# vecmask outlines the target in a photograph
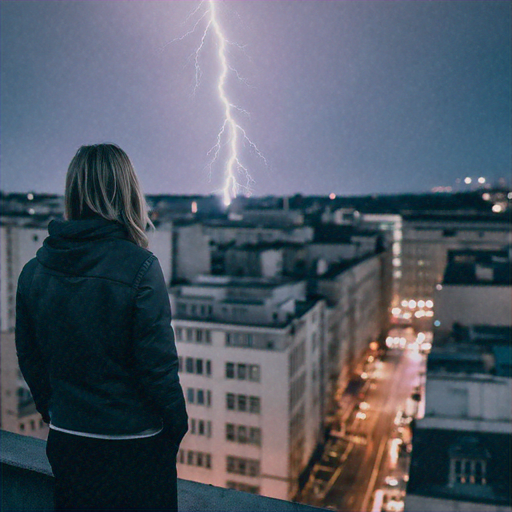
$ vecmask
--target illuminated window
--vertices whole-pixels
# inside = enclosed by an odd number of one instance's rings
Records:
[[[487,462],[490,457],[489,453],[480,443],[478,439],[472,436],[463,436],[454,444],[449,448],[450,460],[449,484],[453,486],[457,484],[474,485],[487,485]]]

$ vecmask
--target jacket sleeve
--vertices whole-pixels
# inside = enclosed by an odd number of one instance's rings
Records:
[[[28,385],[35,403],[36,408],[41,415],[46,423],[50,423],[49,410],[49,403],[52,392],[50,382],[48,367],[38,345],[34,330],[34,326],[27,301],[27,296],[29,289],[29,285],[25,282],[27,278],[27,267],[31,264],[29,263],[20,276],[18,283],[16,302],[16,312],[15,339],[17,355],[20,369],[23,376]]]
[[[171,325],[171,314],[169,298],[161,268],[156,257],[152,256],[146,263],[149,267],[142,277],[137,289],[134,314],[134,344],[133,349],[134,369],[140,384],[144,392],[163,417],[165,430],[169,433],[175,443],[179,444],[188,429],[188,419],[183,392],[178,378],[178,360],[173,331]]]

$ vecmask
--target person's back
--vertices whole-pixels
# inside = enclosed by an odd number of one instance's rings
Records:
[[[187,429],[187,418],[182,390],[178,378],[178,362],[172,329],[169,300],[161,269],[155,256],[144,248],[143,222],[136,226],[124,220],[133,213],[118,207],[119,219],[107,218],[117,192],[122,195],[126,183],[109,183],[109,165],[116,180],[123,173],[124,155],[116,146],[101,145],[80,149],[68,170],[67,199],[75,202],[67,206],[68,220],[63,222],[53,221],[49,227],[49,236],[35,258],[26,265],[19,279],[17,301],[16,343],[21,370],[31,390],[38,410],[50,425],[48,454],[56,479],[56,509],[61,510],[78,509],[100,510],[153,509],[176,509],[176,476],[175,459],[177,448]],[[104,181],[104,188],[113,192],[106,207],[94,203],[94,186],[79,215],[70,212],[83,197],[73,197],[73,171],[77,182],[85,177],[90,183],[95,165],[100,168],[99,179]],[[148,470],[148,461],[153,469],[141,480],[141,466]],[[90,493],[84,496],[83,489],[85,478]],[[103,460],[94,460],[94,453]]]

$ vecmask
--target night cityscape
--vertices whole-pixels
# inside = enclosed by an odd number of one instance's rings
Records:
[[[180,510],[283,510],[309,512],[317,508],[342,512],[511,511],[512,375],[511,6],[509,2],[394,1],[170,2],[25,2],[2,0],[0,255],[0,379],[2,447],[2,510],[51,510],[51,474],[44,452],[48,431],[20,371],[15,348],[16,293],[19,274],[48,236],[48,223],[64,217],[64,181],[69,160],[80,145],[114,140],[134,159],[154,230],[148,230],[149,249],[159,260],[170,299],[181,381],[189,414],[189,429],[177,452]]]

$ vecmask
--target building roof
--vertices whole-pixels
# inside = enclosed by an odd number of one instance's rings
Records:
[[[489,374],[491,369],[486,366],[486,362],[479,348],[471,345],[452,344],[446,347],[438,348],[434,348],[428,356],[427,363],[427,373],[438,372],[480,374]]]
[[[472,432],[443,429],[428,429],[416,428],[413,437],[413,448],[407,493],[433,498],[511,506],[511,448],[512,434],[481,432]],[[450,459],[469,459],[486,461],[486,485],[450,482]]]
[[[457,250],[448,252],[448,262],[445,271],[443,285],[478,285],[511,286],[511,261],[508,250],[497,251]]]
[[[314,237],[312,243],[315,244],[346,244],[351,243],[353,237],[367,237],[378,236],[379,232],[375,230],[370,230],[357,228],[351,225],[339,225],[330,223],[328,224],[319,224],[315,226]]]

